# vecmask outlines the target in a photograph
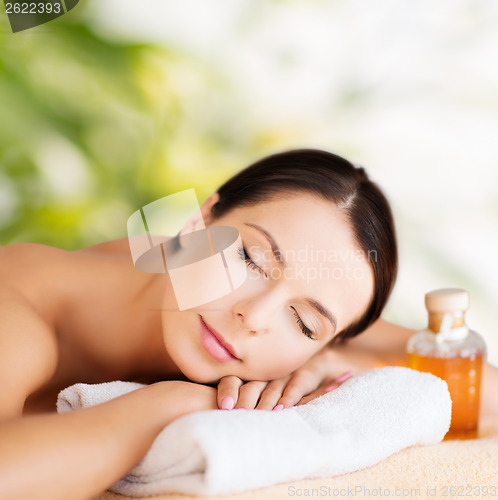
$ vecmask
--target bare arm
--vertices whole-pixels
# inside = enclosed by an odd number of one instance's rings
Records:
[[[21,286],[11,270],[14,266],[11,251],[0,250],[0,497],[4,500],[27,498],[31,500],[45,499],[49,500],[86,499],[95,496],[121,477],[142,458],[161,429],[180,416],[195,411],[216,408],[216,390],[210,387],[180,381],[160,382],[95,407],[62,415],[52,413],[22,417],[24,402],[28,396],[49,381],[55,371],[58,359],[58,345],[48,312],[29,296],[37,291]],[[25,279],[28,272],[18,278]]]
[[[216,390],[207,386],[178,381],[153,384],[97,406],[65,414],[49,414],[10,418],[0,422],[0,497],[4,500],[26,498],[33,500],[46,500],[88,499],[102,492],[124,475],[143,457],[162,428],[180,416],[196,411],[216,408]]]

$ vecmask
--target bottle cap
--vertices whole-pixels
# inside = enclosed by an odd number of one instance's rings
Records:
[[[469,307],[469,294],[466,290],[454,288],[450,288],[446,289],[440,289],[429,292],[425,296],[425,303],[426,307],[429,312],[438,313],[461,311],[466,311]]]

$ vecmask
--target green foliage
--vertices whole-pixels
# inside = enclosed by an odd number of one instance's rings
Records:
[[[233,126],[234,112],[228,114],[226,106],[217,106],[217,96],[229,94],[227,84],[219,73],[187,54],[153,45],[116,41],[93,31],[82,4],[69,14],[42,26],[20,33],[12,34],[4,18],[0,30],[0,245],[22,241],[34,241],[73,250],[97,242],[126,236],[126,221],[129,215],[143,205],[177,191],[194,187],[200,203],[251,154],[257,153],[256,139]]]

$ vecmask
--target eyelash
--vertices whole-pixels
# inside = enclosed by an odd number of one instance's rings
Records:
[[[268,278],[268,276],[264,270],[259,266],[250,258],[246,252],[244,247],[239,247],[238,250],[239,257],[246,262],[246,265],[250,268],[257,271],[265,276],[265,278]]]
[[[268,277],[265,271],[260,267],[250,258],[246,252],[244,247],[239,247],[238,250],[239,257],[244,261],[248,267],[257,271],[262,274],[267,278]],[[313,337],[313,332],[305,325],[295,309],[291,307],[292,310],[298,324],[303,334],[312,340],[318,340]]]

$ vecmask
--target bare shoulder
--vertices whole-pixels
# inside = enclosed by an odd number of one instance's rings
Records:
[[[125,262],[124,269],[131,267],[127,263],[132,264],[127,238],[118,240],[105,242],[74,251],[70,251],[37,243],[17,243],[12,245],[0,247],[0,281],[23,295],[48,322],[54,321],[61,304],[85,289],[85,283],[90,283],[94,281],[95,276],[104,276],[115,271],[120,262]]]
[[[33,264],[38,264],[42,261],[48,261],[52,260],[56,262],[62,257],[70,252],[43,244],[35,243],[15,243],[15,244],[4,246],[0,246],[0,274],[5,276],[22,274],[23,270],[33,266]]]
[[[483,416],[491,415],[498,416],[498,392],[496,389],[498,386],[498,368],[486,362],[483,367],[481,393],[481,412]]]
[[[22,242],[4,246],[0,246],[0,272],[5,274],[9,271],[15,271],[16,263],[26,263],[33,258],[37,258],[41,256],[48,256],[59,255],[66,252],[66,251],[50,246],[37,243],[26,243]]]
[[[55,372],[58,360],[58,347],[53,320],[53,302],[48,295],[44,297],[42,288],[45,265],[49,260],[58,260],[51,248],[30,244],[18,244],[7,247],[0,247],[0,382],[2,389],[0,396],[0,418],[21,414],[27,396],[48,382]]]
[[[21,243],[0,247],[0,383],[4,389],[0,397],[0,417],[19,413],[24,406],[26,412],[26,397],[31,396],[33,409],[56,391],[72,382],[73,378],[80,379],[91,369],[93,376],[98,377],[97,368],[102,357],[101,346],[104,335],[115,327],[116,315],[108,314],[108,308],[123,311],[123,301],[133,294],[137,281],[126,239],[102,243],[76,251],[70,251],[35,243]],[[125,326],[120,323],[117,328],[122,335]]]
[[[0,247],[0,277],[2,284],[14,290],[27,299],[44,318],[48,320],[53,312],[52,292],[56,287],[61,273],[68,263],[69,252],[45,245],[34,243],[17,243],[12,245]]]
[[[102,242],[84,248],[75,252],[79,254],[113,254],[130,256],[130,249],[127,236],[120,239]]]
[[[406,364],[405,353],[406,344],[411,335],[415,334],[415,330],[411,329],[379,319],[366,330],[362,333],[348,341],[345,346],[348,350],[361,351],[365,351],[377,356],[389,364]]]
[[[381,319],[379,319],[371,325],[364,333],[360,334],[357,338],[359,340],[363,338],[363,342],[366,339],[371,340],[374,338],[378,339],[380,338],[387,341],[404,341],[415,332],[415,330]]]

